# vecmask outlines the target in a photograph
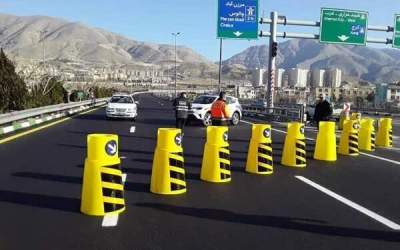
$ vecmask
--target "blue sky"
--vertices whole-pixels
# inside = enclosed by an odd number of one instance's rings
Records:
[[[178,40],[178,44],[190,47],[213,61],[219,60],[219,41],[216,36],[217,0],[93,0],[0,0],[0,12],[18,15],[43,15],[63,18],[72,21],[78,21],[94,27],[99,27],[125,36],[137,40],[168,44],[172,44],[173,40],[171,33],[179,31],[183,34]],[[400,0],[382,0],[378,1],[356,0],[260,0],[260,16],[264,12],[267,17],[271,11],[276,10],[281,15],[286,15],[288,19],[309,20],[319,20],[320,7],[329,7],[364,10],[369,12],[369,23],[375,25],[393,25],[394,13],[400,13]],[[228,58],[250,46],[267,43],[267,38],[256,41],[241,41],[225,40],[224,44],[223,57]],[[281,26],[278,31],[319,32],[314,28],[291,28]],[[385,33],[370,33],[370,36],[379,37],[385,37]],[[263,30],[269,30],[268,26],[259,26]]]

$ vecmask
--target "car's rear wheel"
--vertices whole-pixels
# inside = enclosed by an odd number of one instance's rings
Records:
[[[208,126],[212,125],[211,113],[209,112],[207,112],[204,116],[203,121],[203,125],[207,127]]]
[[[234,112],[231,118],[231,124],[234,126],[238,125],[240,121],[240,114],[238,112]]]

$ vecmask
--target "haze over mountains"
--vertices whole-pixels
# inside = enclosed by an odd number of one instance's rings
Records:
[[[42,16],[33,16],[21,17],[5,14],[0,14],[0,44],[10,56],[17,60],[42,58],[42,38],[46,46],[46,58],[51,60],[81,62],[87,62],[99,64],[144,64],[170,66],[174,63],[174,47],[170,45],[162,45],[132,40],[117,34],[100,29],[89,27],[81,23],[71,22],[62,19]],[[392,49],[377,49],[369,47],[324,45],[312,40],[289,40],[279,45],[278,60],[279,67],[288,69],[295,67],[316,69],[321,68],[339,68],[343,70],[344,74],[372,82],[391,82],[400,80],[400,51]],[[225,61],[223,73],[234,78],[240,78],[248,76],[244,71],[267,66],[268,47],[264,45],[251,47]],[[177,57],[181,70],[189,72],[191,76],[216,78],[218,69],[217,65],[191,49],[183,46],[178,46]],[[43,36],[41,31],[47,31]]]
[[[390,49],[379,49],[368,47],[331,45],[321,44],[317,41],[311,40],[300,40],[295,39],[279,44],[279,48],[277,62],[279,67],[287,69],[296,67],[309,69],[340,68],[344,74],[350,76],[373,82],[391,82],[400,80],[400,50]],[[262,68],[266,68],[268,61],[268,48],[265,44],[261,46],[253,46],[225,61],[224,65],[242,65],[249,69]]]
[[[158,64],[171,63],[175,60],[174,53],[174,46],[168,45],[162,45],[135,41],[114,33],[99,29],[89,27],[81,23],[71,22],[62,19],[40,16],[33,16],[21,17],[4,14],[0,14],[0,46],[4,48],[6,52],[18,58],[31,59],[42,59],[42,38],[46,45],[46,58],[53,60],[64,60],[111,64],[143,63]],[[182,46],[178,46],[177,53],[177,62],[214,64],[191,49]],[[47,31],[43,36],[41,31]]]

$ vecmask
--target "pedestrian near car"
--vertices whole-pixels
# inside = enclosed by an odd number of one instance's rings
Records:
[[[188,113],[191,108],[191,104],[188,100],[187,98],[187,94],[185,92],[181,92],[179,97],[174,100],[173,105],[175,107],[176,119],[176,128],[178,128],[182,130],[182,133],[188,117]]]
[[[314,116],[314,120],[317,126],[318,128],[319,126],[319,122],[322,121],[328,121],[333,112],[332,108],[330,104],[324,97],[324,95],[320,95],[319,98],[319,100],[315,108]]]
[[[226,103],[226,94],[223,92],[221,92],[218,99],[212,104],[211,109],[211,113],[212,125],[215,126],[225,126],[227,125],[227,121],[230,117],[228,109]]]

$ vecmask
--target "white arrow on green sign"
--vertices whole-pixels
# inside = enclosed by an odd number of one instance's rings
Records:
[[[321,8],[320,35],[320,43],[336,43],[340,44],[361,45],[366,45],[368,24],[368,12],[363,11],[347,10],[336,9],[328,8]]]

